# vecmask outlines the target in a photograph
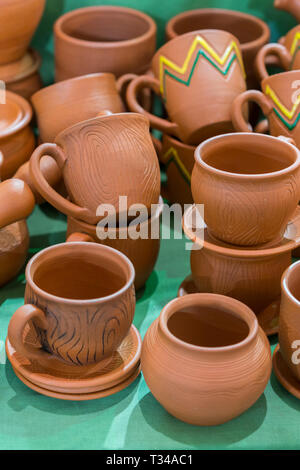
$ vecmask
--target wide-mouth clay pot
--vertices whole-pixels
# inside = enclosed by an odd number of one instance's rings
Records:
[[[25,305],[16,311],[9,324],[8,335],[11,344],[19,353],[36,360],[50,362],[53,355],[55,360],[59,359],[70,365],[86,367],[91,364],[106,366],[128,333],[132,323],[135,309],[134,268],[129,259],[121,253],[109,247],[93,243],[77,242],[79,243],[65,243],[47,248],[33,257],[29,262],[26,269],[26,278]],[[31,320],[37,331],[42,347],[38,349],[25,344],[23,340],[24,329]]]
[[[25,54],[34,33],[41,19],[44,9],[46,0],[0,0],[0,9],[1,13],[0,20],[0,64],[7,64],[21,59]]]
[[[299,0],[275,0],[274,2],[274,6],[280,10],[284,10],[288,12],[292,15],[293,15],[299,24],[300,20],[300,7]]]
[[[245,305],[234,299],[216,294],[193,294],[173,300],[164,307],[158,319],[150,326],[143,341],[141,361],[144,378],[153,395],[168,412],[180,420],[196,425],[208,426],[221,424],[238,416],[254,404],[262,394],[268,382],[271,371],[271,354],[268,340],[258,324],[254,313]]]
[[[56,81],[64,80],[78,76],[98,72],[110,72],[119,77],[127,73],[144,73],[148,70],[156,48],[156,24],[149,16],[137,10],[115,6],[97,6],[78,9],[67,13],[59,18],[54,25],[55,49]]]
[[[68,216],[67,241],[82,241],[99,243],[116,249],[125,254],[131,261],[135,269],[135,288],[137,290],[143,287],[153,270],[159,253],[160,245],[160,220],[164,204],[161,196],[159,202],[151,217],[141,223],[135,224],[131,222],[129,227],[113,228],[109,228],[105,227],[104,232],[108,237],[104,239],[100,239],[101,233],[98,234],[97,226],[90,225]]]
[[[22,97],[14,93],[6,91],[6,103],[1,105],[0,136],[0,147],[3,154],[3,162],[1,166],[1,176],[2,180],[12,177],[18,168],[29,159],[35,147],[35,140],[33,132],[29,125],[32,118],[32,109],[29,103]]]
[[[283,236],[286,226],[296,209],[299,200],[300,168],[300,155],[298,149],[283,137],[277,138],[266,135],[250,133],[236,133],[216,137],[208,140],[198,146],[195,152],[195,165],[193,170],[191,183],[193,197],[196,204],[204,204],[205,216],[205,221],[210,232],[217,238],[231,244],[249,246],[258,245],[276,240]]]

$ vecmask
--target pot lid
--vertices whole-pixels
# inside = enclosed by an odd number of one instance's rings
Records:
[[[32,117],[32,109],[29,103],[22,97],[14,93],[8,91],[4,94],[6,94],[6,104],[0,104],[0,139],[11,135],[19,131],[27,125],[28,125]]]
[[[36,72],[40,68],[41,60],[39,54],[35,51],[31,49],[19,60],[5,65],[0,65],[0,79],[8,83],[12,83],[18,81],[27,77]]]

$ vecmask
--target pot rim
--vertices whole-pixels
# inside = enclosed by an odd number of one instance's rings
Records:
[[[300,306],[300,302],[292,293],[288,285],[289,278],[294,270],[300,268],[300,260],[298,260],[298,261],[290,265],[284,272],[281,279],[281,283],[282,289],[286,294],[291,301],[298,307]]]
[[[9,126],[6,130],[0,131],[0,140],[13,135],[20,131],[27,126],[30,122],[32,118],[33,113],[32,108],[30,104],[26,99],[19,95],[10,91],[6,91],[6,102],[10,101],[18,105],[22,112],[22,116],[19,121],[16,122],[13,126]]]
[[[275,77],[281,77],[297,75],[300,77],[300,70],[298,69],[296,70],[290,70],[278,73],[278,74],[271,75],[263,79],[261,83],[261,89],[264,90],[266,84],[271,83],[274,81]],[[300,32],[300,29],[299,30]]]
[[[159,325],[163,332],[168,338],[172,342],[191,351],[200,351],[212,353],[217,352],[226,352],[239,349],[242,347],[246,346],[254,339],[258,332],[258,322],[256,317],[252,310],[248,306],[233,298],[218,294],[204,293],[196,293],[181,297],[178,297],[170,301],[163,309],[159,317]],[[246,338],[239,342],[231,345],[218,347],[204,347],[191,344],[179,339],[172,333],[170,331],[167,324],[172,315],[179,310],[188,306],[205,306],[210,305],[210,301],[214,302],[216,307],[221,309],[222,311],[225,304],[228,308],[223,311],[230,311],[247,324],[249,331]]]
[[[48,247],[39,252],[31,258],[27,265],[25,275],[26,279],[26,283],[28,283],[33,291],[41,297],[49,301],[72,305],[88,306],[107,302],[116,298],[124,293],[133,285],[135,277],[135,270],[133,264],[126,255],[115,249],[105,245],[99,244],[94,244],[87,242],[65,242]],[[38,261],[41,256],[52,251],[57,252],[65,247],[69,250],[73,247],[84,247],[92,251],[96,250],[104,252],[110,252],[115,258],[119,257],[126,264],[130,272],[128,279],[123,287],[114,293],[110,295],[93,299],[72,299],[60,297],[49,293],[40,288],[34,281],[32,275],[32,268]]]
[[[183,142],[178,138],[174,136],[169,135],[164,133],[162,139],[162,144],[166,143],[168,144],[172,144],[173,146],[194,152],[197,146],[196,144],[195,146],[188,144],[186,144]]]

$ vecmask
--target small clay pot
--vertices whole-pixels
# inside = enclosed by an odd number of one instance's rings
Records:
[[[118,85],[113,74],[107,73],[100,73],[83,76],[60,82],[42,89],[32,96],[31,100],[37,116],[40,137],[42,142],[54,142],[56,136],[65,129],[79,122],[87,120],[95,117],[103,110],[108,110],[113,113],[120,113],[125,110],[118,92]]]
[[[58,358],[71,365],[82,366],[96,363],[105,367],[128,333],[132,323],[135,309],[134,268],[128,258],[116,250],[101,244],[83,243],[68,243],[52,246],[41,251],[30,260],[26,269],[26,278],[25,305],[18,309],[13,316],[8,327],[8,334],[12,345],[21,354],[28,358],[49,363],[51,357]],[[23,342],[24,329],[31,320],[36,328],[42,348],[36,348]]]
[[[193,198],[196,204],[204,204],[205,216],[205,221],[211,234],[217,238],[231,244],[249,246],[260,245],[282,237],[288,223],[296,209],[299,200],[300,176],[300,155],[298,149],[284,138],[277,138],[266,135],[249,133],[237,133],[218,136],[208,140],[198,146],[195,152],[195,164],[191,180]]]
[[[299,24],[300,20],[300,7],[299,0],[275,0],[274,2],[274,6],[280,10],[284,10],[288,12],[292,15],[293,15]]]
[[[194,294],[172,300],[165,306],[157,320],[150,326],[143,341],[141,361],[144,378],[153,395],[168,412],[177,418],[190,424],[208,426],[221,424],[238,416],[254,404],[262,394],[268,382],[271,371],[271,354],[268,340],[259,326],[255,315],[247,306],[236,300],[223,296],[211,294]]]
[[[32,109],[29,103],[22,97],[11,92],[6,91],[6,104],[0,104],[1,108],[0,131],[0,147],[3,154],[3,163],[1,167],[1,176],[2,180],[12,177],[18,168],[29,159],[35,147],[35,137],[29,125],[32,118]]]
[[[134,73],[138,74],[145,73],[148,69],[156,48],[156,26],[154,21],[147,15],[137,10],[115,6],[98,6],[77,9],[69,12],[59,18],[54,25],[56,81],[64,80],[78,76],[98,72],[109,72],[115,74],[117,78],[128,73]]]

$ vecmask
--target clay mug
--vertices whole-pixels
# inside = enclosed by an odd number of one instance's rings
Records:
[[[96,224],[103,216],[96,215],[98,206],[102,204],[114,205],[117,217],[119,214],[119,195],[127,196],[127,206],[144,204],[150,212],[152,204],[156,204],[160,194],[160,172],[157,156],[150,136],[148,120],[142,115],[131,113],[123,113],[106,115],[78,123],[66,129],[57,136],[54,144],[43,144],[36,149],[31,158],[31,176],[36,190],[49,202],[59,210],[67,215],[91,224]],[[50,155],[56,162],[63,174],[63,178],[70,200],[66,199],[59,194],[47,183],[41,171],[40,162],[44,155]]]
[[[292,15],[293,15],[299,24],[300,20],[300,5],[299,0],[275,0],[274,2],[274,6],[280,10],[284,10],[288,12]]]
[[[128,333],[132,323],[135,309],[134,272],[133,265],[125,255],[111,248],[97,244],[79,242],[55,245],[41,251],[30,260],[26,269],[25,305],[19,308],[12,317],[7,330],[11,343],[19,353],[38,361],[50,361],[53,356],[71,365],[85,366],[97,363],[104,367],[111,360],[112,356]],[[31,320],[43,347],[39,349],[23,343],[24,328]]]
[[[235,299],[215,294],[191,294],[171,301],[163,309],[160,315],[149,328],[143,342],[141,360],[142,369],[145,380],[153,395],[168,412],[177,418],[188,423],[206,426],[222,424],[238,416],[254,404],[262,394],[268,382],[271,371],[271,352],[267,338],[260,327],[254,314],[248,307]]]
[[[191,183],[194,200],[196,204],[204,204],[205,220],[210,233],[217,238],[230,244],[250,246],[263,244],[282,237],[288,223],[297,207],[299,197],[300,171],[300,155],[298,149],[284,137],[278,138],[262,134],[246,133],[237,133],[218,136],[208,140],[198,146],[195,152],[195,165],[193,170]]]
[[[233,130],[230,113],[231,103],[239,94],[246,90],[245,75],[239,41],[230,33],[218,30],[202,30],[181,35],[163,45],[157,52],[152,61],[152,67],[155,78],[144,75],[133,80],[127,89],[127,100],[130,110],[144,114],[149,118],[151,126],[167,134],[174,135],[186,144],[197,145],[200,141],[217,134],[229,132]],[[169,116],[169,120],[157,117],[147,111],[138,103],[137,96],[145,88],[150,88],[163,99]]]

